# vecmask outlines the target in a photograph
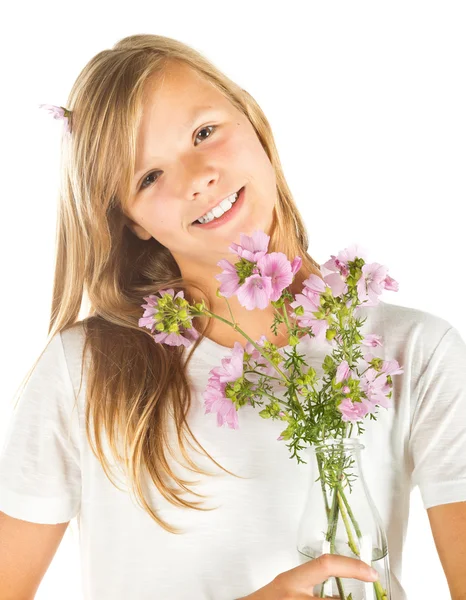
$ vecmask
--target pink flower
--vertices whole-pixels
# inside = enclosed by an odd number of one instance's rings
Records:
[[[223,272],[215,276],[216,279],[222,283],[219,287],[219,291],[223,296],[228,298],[236,294],[240,286],[239,283],[239,277],[236,270],[236,267],[227,260],[223,259],[216,264],[225,270]]]
[[[322,295],[326,290],[326,285],[324,281],[319,277],[314,274],[311,274],[308,279],[304,280],[302,284],[306,287],[306,291],[308,291],[316,296]],[[304,289],[303,292],[304,294]]]
[[[381,336],[374,334],[367,334],[363,339],[360,344],[371,347],[382,346],[381,337]]]
[[[384,282],[385,286],[385,289],[391,291],[399,291],[399,284],[394,279],[387,275]]]
[[[339,273],[335,273],[326,275],[323,279],[326,284],[330,287],[333,297],[336,298],[343,294],[346,294],[348,290],[348,286]]]
[[[383,372],[377,372],[374,368],[369,368],[361,379],[361,388],[369,401],[373,404],[377,404],[385,408],[391,407],[391,400],[385,395],[390,391],[390,387],[387,388],[387,383],[386,374]]]
[[[336,372],[336,378],[335,382],[338,383],[349,379],[351,372],[348,362],[344,359],[339,365]]]
[[[302,264],[302,259],[296,256],[291,264],[285,254],[278,252],[267,253],[270,238],[262,231],[255,231],[251,237],[240,233],[241,245],[232,243],[229,249],[242,259],[248,261],[253,264],[252,273],[247,277],[238,275],[237,266],[224,259],[216,264],[225,270],[214,278],[221,282],[219,292],[227,298],[237,294],[240,304],[250,310],[257,308],[264,309],[268,306],[270,302],[279,300],[284,289],[290,285],[293,280],[293,276],[298,272]]]
[[[248,341],[245,346],[244,349],[245,352],[250,355],[253,360],[258,360],[262,358],[262,357],[259,351],[254,347],[252,343]],[[263,334],[260,339],[255,342],[262,347],[267,339],[265,335]]]
[[[272,289],[272,291],[269,297],[269,301],[277,301],[281,296],[283,290],[290,285],[293,280],[293,274],[290,262],[288,260],[285,254],[278,252],[272,252],[261,257],[257,262],[257,264],[263,277],[270,277]]]
[[[383,361],[382,368],[382,370],[385,374],[390,375],[403,374],[404,370],[399,364],[397,360],[393,359],[388,361]]]
[[[168,289],[158,291],[159,296],[155,295],[150,295],[144,298],[148,303],[141,305],[145,310],[142,318],[140,318],[138,323],[139,327],[148,328],[153,334],[156,329],[156,325],[160,322],[156,320],[156,316],[159,312],[163,312],[163,307],[161,308],[159,303],[166,294],[172,297],[172,305],[181,310],[181,308],[176,301],[179,298],[184,299],[184,291],[182,290],[175,295],[173,289]],[[200,335],[194,327],[189,328],[183,327],[178,323],[178,332],[159,332],[153,335],[154,341],[158,343],[163,343],[172,346],[183,345],[188,348]],[[182,320],[191,322],[191,318]]]
[[[142,318],[140,318],[138,323],[140,327],[147,327],[148,329],[152,329],[154,322],[154,316],[158,311],[157,305],[158,303],[158,299],[155,295],[151,295],[143,298],[147,301],[147,305],[141,305],[145,310]],[[173,290],[169,290],[168,293],[171,291],[173,295]]]
[[[186,347],[190,347],[193,343],[199,336],[198,331],[194,328],[184,330],[183,334],[177,333],[172,333],[162,332],[153,336],[155,342],[162,343],[173,346],[178,346],[183,345]]]
[[[321,309],[320,304],[320,295],[308,291],[308,288],[304,288],[302,294],[295,294],[295,301],[290,303],[290,307],[294,309],[301,306],[304,310],[304,315],[298,315],[294,312],[290,313],[292,317],[297,319],[297,323],[299,327],[311,327],[315,338],[319,340],[326,340],[326,332],[329,327],[328,321],[325,319],[317,319],[314,313],[318,313]]]
[[[348,263],[353,262],[356,258],[360,258],[366,260],[367,251],[357,244],[354,244],[340,252],[337,257],[331,254],[331,259],[322,265],[325,269],[339,273],[346,278],[349,273],[349,268]]]
[[[353,423],[362,419],[370,412],[371,408],[365,399],[360,402],[353,402],[348,398],[344,398],[338,407],[342,414],[342,420],[346,422],[350,421]]]
[[[231,356],[221,359],[222,366],[214,368],[210,372],[210,377],[204,394],[205,414],[212,413],[216,413],[218,427],[227,424],[229,428],[235,429],[239,429],[237,410],[235,405],[225,394],[225,390],[228,383],[234,382],[243,375],[243,364],[244,350],[238,342],[235,342]]]
[[[64,124],[65,132],[71,133],[71,131],[68,116],[72,113],[63,107],[47,104],[40,104],[38,108],[43,108],[47,110],[52,115],[54,119],[63,120]]]
[[[254,274],[246,278],[245,282],[240,287],[237,292],[237,296],[240,304],[248,310],[252,310],[256,308],[264,309],[270,304],[270,297],[273,291],[271,277],[264,277],[258,274]]]
[[[310,292],[317,295],[321,295],[326,292],[328,285],[334,297],[340,296],[343,292],[346,293],[347,289],[347,285],[338,273],[336,274],[332,273],[323,277],[323,279],[312,273],[303,283]]]
[[[365,352],[363,348],[361,346],[361,352],[363,356],[362,361],[361,360],[362,367],[360,368],[364,368],[364,369],[368,367],[370,362],[375,358],[378,358],[370,352]]]
[[[291,269],[294,276],[300,269],[302,265],[302,258],[298,256],[299,257],[295,257],[291,264]]]
[[[233,242],[229,248],[231,252],[235,253],[240,257],[252,262],[257,262],[258,258],[267,252],[270,236],[266,235],[264,231],[255,231],[250,237],[244,234],[240,234],[241,244],[239,245],[234,243]]]
[[[362,274],[357,284],[357,289],[359,302],[365,302],[364,306],[376,306],[378,303],[378,297],[382,294],[384,287],[384,281],[386,278],[388,268],[378,263],[363,264],[362,270]],[[369,300],[368,303],[364,301]]]

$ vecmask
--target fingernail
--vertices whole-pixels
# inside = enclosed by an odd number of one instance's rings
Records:
[[[377,571],[375,569],[371,568],[371,572],[370,570],[371,575],[374,579],[374,580],[378,579],[379,575]]]

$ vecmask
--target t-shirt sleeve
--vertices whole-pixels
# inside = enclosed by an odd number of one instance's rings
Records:
[[[0,454],[0,511],[16,518],[41,524],[53,524],[67,522],[76,516],[80,509],[81,495],[81,481],[78,408],[74,407],[75,397],[68,370],[61,334],[57,333],[50,341],[22,391],[6,429],[6,434]]]
[[[440,339],[418,380],[413,393],[417,401],[412,421],[409,448],[413,466],[412,479],[413,487],[418,485],[425,509],[438,505],[462,501],[466,501],[466,345],[457,329],[449,326]]]

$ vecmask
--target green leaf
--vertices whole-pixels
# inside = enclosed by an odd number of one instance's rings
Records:
[[[266,419],[271,417],[271,415],[269,411],[268,407],[258,413],[261,417]]]
[[[324,360],[322,367],[325,372],[327,373],[331,371],[334,367],[334,361],[330,355],[327,355]]]

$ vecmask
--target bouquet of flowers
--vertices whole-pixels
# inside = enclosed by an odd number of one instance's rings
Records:
[[[144,313],[138,325],[151,329],[155,342],[189,347],[200,336],[192,324],[193,317],[205,315],[222,320],[241,333],[248,341],[244,349],[237,341],[230,356],[222,359],[222,365],[211,370],[204,396],[206,413],[216,413],[218,426],[239,427],[238,411],[245,404],[263,407],[259,414],[262,418],[283,420],[284,428],[277,440],[286,442],[292,456],[299,462],[304,462],[298,453],[306,447],[320,445],[328,440],[341,440],[351,437],[353,428],[357,426],[357,436],[363,432],[362,423],[367,416],[374,421],[377,407],[391,408],[393,376],[404,372],[396,360],[383,360],[369,353],[369,349],[382,345],[380,337],[374,334],[361,335],[359,331],[365,321],[356,317],[360,306],[376,306],[383,290],[398,291],[398,283],[387,274],[388,268],[376,262],[365,264],[365,252],[355,245],[345,249],[322,265],[323,279],[313,274],[303,282],[302,292],[293,297],[288,288],[302,265],[302,258],[296,257],[292,262],[281,252],[267,253],[270,238],[264,232],[255,231],[251,237],[241,234],[241,244],[232,244],[229,249],[240,259],[233,264],[226,260],[218,261],[223,272],[215,277],[221,282],[216,295],[225,297],[232,318],[231,322],[209,311],[203,302],[189,305],[182,290],[175,295],[173,289],[162,290],[156,295],[145,296]],[[344,489],[350,478],[349,467],[337,452],[328,461],[317,458],[328,523],[327,538],[332,552],[337,520],[340,513],[348,517],[345,521],[349,547],[356,556],[362,556],[349,526],[351,521],[357,534],[359,528]],[[286,323],[291,352],[283,352],[263,336],[257,341],[252,340],[236,323],[227,300],[235,294],[241,305],[249,310],[266,308],[270,303],[276,309],[272,329],[275,335],[280,323]],[[305,335],[326,341],[332,350],[325,358],[321,367],[325,374],[321,380],[297,350],[298,343]],[[388,600],[388,593],[378,580],[373,585],[376,600]],[[352,600],[352,594],[345,597],[341,582],[336,578],[341,598]],[[334,500],[330,506],[326,493],[326,484],[333,493]],[[293,309],[290,319],[286,303]]]

